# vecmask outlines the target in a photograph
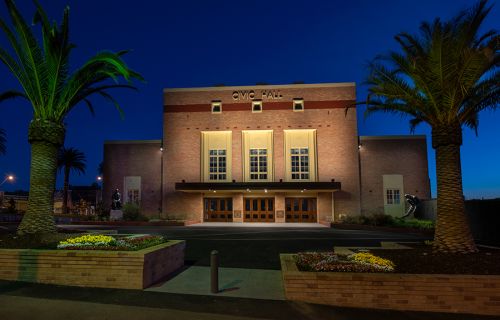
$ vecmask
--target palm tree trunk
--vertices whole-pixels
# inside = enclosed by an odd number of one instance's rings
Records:
[[[59,124],[46,121],[34,120],[30,125],[28,139],[31,146],[30,190],[28,202],[28,208],[18,228],[18,234],[51,233],[56,231],[53,215],[53,199],[55,187],[57,164],[57,155],[58,149],[64,141],[65,131],[64,127]]]
[[[65,166],[64,175],[64,179],[63,198],[62,214],[67,214],[68,208],[68,200],[69,180],[69,176],[70,172],[69,167]]]
[[[442,129],[433,129],[432,135],[433,141],[433,147],[436,151],[437,193],[437,219],[435,232],[434,245],[435,250],[443,252],[466,253],[477,252],[474,240],[471,233],[465,212],[465,204],[463,195],[461,165],[460,152],[460,147],[462,143],[462,134],[460,126],[455,126]]]

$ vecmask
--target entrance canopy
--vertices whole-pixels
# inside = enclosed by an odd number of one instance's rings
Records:
[[[331,182],[224,182],[220,183],[212,182],[195,183],[183,182],[175,184],[175,190],[178,191],[195,193],[220,191],[240,193],[243,192],[263,192],[261,191],[282,192],[313,191],[320,192],[332,192],[341,190],[341,183],[333,181]]]

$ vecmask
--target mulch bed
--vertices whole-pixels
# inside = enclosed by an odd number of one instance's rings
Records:
[[[435,253],[430,246],[420,245],[410,249],[399,249],[395,250],[381,249],[371,249],[370,252],[383,258],[388,259],[395,263],[395,273],[422,274],[451,274],[500,275],[500,249],[479,248],[480,252],[472,254],[463,254]]]
[[[65,232],[59,232],[55,234],[45,235],[28,235],[20,236],[15,233],[10,233],[0,234],[0,249],[56,249],[59,241],[75,236],[75,233],[78,233],[82,231],[63,230]]]

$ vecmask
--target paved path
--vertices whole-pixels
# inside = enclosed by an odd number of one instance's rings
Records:
[[[420,320],[492,320],[496,317],[397,311],[341,308],[328,306],[277,300],[263,300],[213,296],[179,294],[134,290],[80,288],[2,281],[0,279],[0,320],[33,320],[44,319],[51,320],[62,319],[121,320],[164,319],[181,320],[230,319],[241,320],[245,319],[308,320],[399,320],[403,319]]]
[[[272,223],[268,222],[250,223],[245,223],[223,222],[202,222],[204,223],[199,223],[187,226],[188,228],[211,227],[219,227],[242,228],[286,228],[290,229],[297,228],[327,228],[329,227],[322,224],[316,223]]]
[[[148,289],[146,291],[163,292],[185,294],[210,295],[224,297],[234,297],[275,300],[285,300],[281,271],[276,270],[251,269],[233,268],[219,268],[219,288],[220,292],[216,294],[210,293],[210,267],[196,266],[191,266],[171,279],[161,284]]]
[[[26,297],[2,296],[0,299],[0,308],[2,315],[2,319],[9,320],[61,319],[68,320],[92,319],[93,320],[126,320],[130,319],[139,320],[160,320],[164,319],[175,320],[191,319],[208,320],[227,320],[231,319],[238,320],[251,320],[256,318],[219,314],[214,314],[199,312],[194,312],[171,309],[165,309],[146,307],[92,303],[81,301],[71,301],[61,300],[39,299]]]

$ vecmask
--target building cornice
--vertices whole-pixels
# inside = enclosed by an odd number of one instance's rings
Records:
[[[212,91],[221,91],[236,90],[255,89],[259,90],[264,89],[290,89],[313,88],[325,88],[348,87],[354,87],[356,86],[355,82],[346,82],[342,83],[327,83],[305,84],[297,84],[275,85],[261,85],[231,86],[226,86],[204,87],[182,88],[167,88],[163,89],[163,93],[174,92],[189,92]]]

